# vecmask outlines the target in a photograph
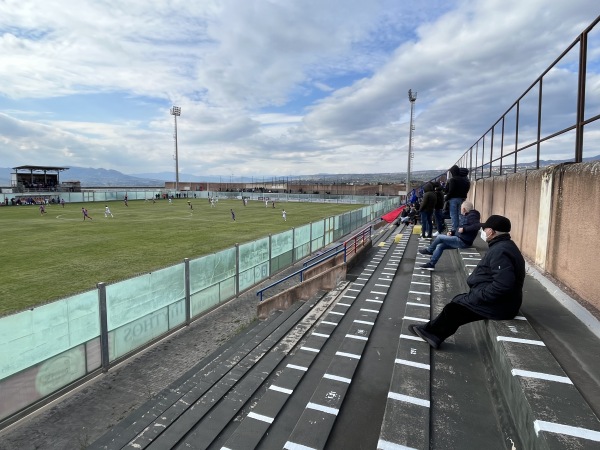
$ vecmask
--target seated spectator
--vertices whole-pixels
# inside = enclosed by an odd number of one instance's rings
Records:
[[[426,255],[431,255],[430,261],[420,266],[423,269],[434,270],[435,266],[445,249],[458,249],[472,246],[480,227],[480,213],[476,210],[470,201],[464,201],[461,205],[461,225],[454,236],[450,232],[446,235],[438,235],[432,243],[427,247],[420,249],[419,253]]]
[[[462,325],[480,320],[510,320],[516,316],[522,303],[522,293],[525,276],[525,261],[520,251],[510,237],[511,224],[508,218],[497,215],[491,215],[486,222],[479,225],[483,228],[481,232],[489,247],[488,251],[467,280],[470,291],[457,295],[446,305],[438,316],[425,324],[412,324],[408,327],[411,332],[426,341],[435,350]]]

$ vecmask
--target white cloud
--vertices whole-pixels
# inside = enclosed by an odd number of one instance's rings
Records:
[[[408,88],[417,91],[414,169],[445,168],[452,164],[517,98],[600,12],[600,5],[594,0],[535,0],[429,1],[422,5],[406,5],[394,0],[348,0],[283,2],[270,0],[185,2],[95,1],[68,2],[59,0],[43,2],[9,0],[0,3],[0,136],[1,165],[44,164],[93,166],[115,169],[128,173],[173,170],[173,119],[168,110],[173,103],[183,108],[178,123],[180,167],[196,174],[292,174],[405,171],[409,113]],[[573,87],[573,69],[564,63],[545,83],[545,108],[550,111],[568,103]],[[597,73],[588,75],[589,105],[599,105],[592,93],[600,90]],[[600,45],[598,39],[592,40],[589,60],[599,61]],[[548,117],[547,127],[562,126],[570,117]]]

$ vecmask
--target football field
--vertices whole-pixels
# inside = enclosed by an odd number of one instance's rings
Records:
[[[190,199],[191,208],[186,199],[173,199],[172,203],[162,199],[155,201],[130,201],[127,207],[123,202],[66,204],[64,208],[59,205],[46,205],[46,214],[41,214],[38,205],[0,207],[0,316],[56,299],[95,288],[97,282],[110,283],[181,262],[187,257],[191,259],[252,240],[356,209],[363,205],[349,204],[280,202],[266,207],[263,201],[249,201],[245,207],[241,200],[219,200],[213,208],[207,199]],[[86,207],[92,220],[83,220],[82,207]],[[114,217],[105,217],[105,205],[108,205]],[[287,221],[281,216],[285,208]],[[235,214],[235,222],[232,218],[231,208]]]

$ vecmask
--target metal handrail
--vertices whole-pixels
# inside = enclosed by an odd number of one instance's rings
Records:
[[[315,260],[321,258],[325,258],[323,261],[326,259],[325,255],[330,252],[334,251],[340,247],[344,246],[346,244],[342,243],[336,246],[331,248],[324,252],[317,255],[303,263],[303,267],[305,267],[309,264],[313,262]]]
[[[322,260],[317,261],[307,266],[302,268],[295,272],[273,283],[258,291],[257,292],[257,296],[260,296],[260,302],[264,301],[263,300],[263,295],[264,291],[277,285],[299,274],[300,274],[300,282],[304,281],[303,280],[303,273],[307,270],[318,265],[327,260],[331,259],[341,253],[346,251],[345,247],[339,250],[335,253],[329,256]],[[344,261],[346,260],[346,256],[344,254]]]
[[[525,150],[535,150],[534,168],[539,170],[542,159],[541,144],[571,132],[575,132],[573,154],[570,162],[580,163],[584,161],[583,140],[585,127],[599,120],[600,115],[596,114],[595,107],[586,105],[586,82],[588,78],[588,36],[600,22],[600,15],[542,72],[542,73],[517,99],[493,125],[457,160],[455,164],[469,169],[469,178],[473,180],[518,172],[519,158]],[[576,120],[559,130],[553,130],[543,136],[543,119],[549,122],[549,117],[543,117],[544,80],[561,62],[572,51],[578,51],[576,102],[574,110],[561,110],[561,114],[573,112]],[[529,94],[537,97],[535,124],[535,137],[520,141],[521,104],[526,101]],[[429,181],[444,181],[448,178],[446,171]],[[506,131],[507,125],[513,127],[512,134]],[[511,114],[515,115],[511,122]]]
[[[297,275],[300,275],[300,282],[304,281],[303,279],[303,275],[305,271],[322,263],[344,252],[344,262],[347,262],[347,251],[349,242],[354,242],[353,251],[356,254],[357,244],[357,238],[362,236],[362,243],[364,246],[365,240],[365,236],[367,231],[370,238],[372,226],[369,226],[360,231],[341,244],[327,251],[326,253],[339,248],[340,249],[324,257],[322,254],[312,258],[312,260],[323,257],[324,258],[319,259],[308,265],[310,260],[306,262],[304,267],[293,273],[273,283],[258,291],[256,295],[260,297],[260,302],[263,302],[263,292]]]

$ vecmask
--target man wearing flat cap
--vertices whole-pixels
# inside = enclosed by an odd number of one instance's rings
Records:
[[[508,218],[498,215],[492,215],[481,226],[481,237],[489,244],[489,250],[468,278],[469,292],[457,295],[446,305],[438,316],[424,325],[410,324],[409,328],[411,332],[428,342],[432,348],[437,349],[445,339],[454,334],[460,326],[471,322],[488,319],[495,320],[507,320],[512,319],[517,315],[522,302],[522,291],[525,275],[525,263],[520,251],[510,236],[511,224]]]

